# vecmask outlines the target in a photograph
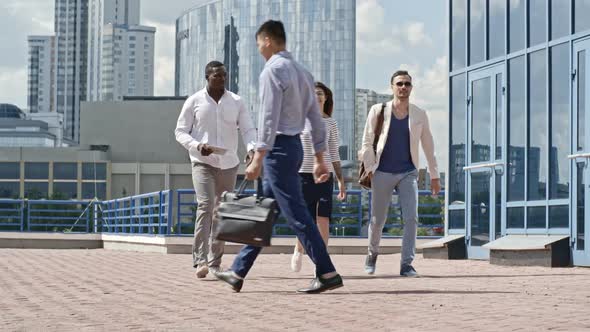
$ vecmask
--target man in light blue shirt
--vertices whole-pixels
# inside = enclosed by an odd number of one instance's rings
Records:
[[[326,137],[324,123],[315,96],[314,80],[311,74],[295,61],[286,49],[286,38],[283,24],[279,21],[266,21],[258,30],[256,36],[259,51],[267,62],[260,76],[260,91],[261,109],[259,114],[258,139],[253,160],[246,170],[246,178],[252,180],[259,177],[264,163],[264,196],[275,198],[283,215],[316,266],[316,276],[309,287],[297,291],[307,293],[319,293],[343,286],[342,279],[333,266],[325,245],[304,201],[298,172],[303,159],[303,151],[299,134],[303,131],[306,119],[310,121],[315,156],[314,175],[316,182],[325,182],[330,175],[323,159],[323,153],[326,148]],[[237,256],[230,270],[216,273],[217,277],[231,285],[234,291],[240,292],[244,279],[262,248],[253,246],[245,246]]]

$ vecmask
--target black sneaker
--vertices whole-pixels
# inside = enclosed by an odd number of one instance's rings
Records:
[[[376,263],[378,255],[379,254],[369,254],[366,256],[365,267],[365,272],[370,275],[375,273],[376,267]]]
[[[401,276],[406,277],[417,277],[418,275],[416,271],[413,267],[412,265],[404,265],[401,267],[400,274]]]

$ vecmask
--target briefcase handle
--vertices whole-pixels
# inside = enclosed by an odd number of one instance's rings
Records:
[[[261,185],[262,178],[258,177],[256,180],[257,181],[256,196],[257,197],[259,201],[263,199],[262,184]],[[254,180],[247,180],[245,177],[244,179],[241,183],[236,192],[237,197],[244,195],[244,191],[246,187],[247,183]]]

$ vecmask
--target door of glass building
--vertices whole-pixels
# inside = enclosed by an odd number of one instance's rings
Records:
[[[568,157],[573,162],[572,183],[574,184],[572,192],[572,232],[571,236],[573,247],[573,261],[574,265],[590,266],[590,241],[585,241],[590,239],[590,141],[588,130],[590,126],[590,78],[589,74],[590,62],[590,40],[575,42],[572,62],[574,71],[572,91],[573,97],[573,154]]]
[[[468,257],[475,259],[489,259],[489,251],[481,246],[501,236],[505,226],[504,220],[505,190],[502,179],[504,171],[505,149],[504,129],[505,125],[504,104],[504,64],[469,73],[468,104],[468,140],[469,144],[468,157],[464,169],[467,173],[468,187],[467,198],[467,217],[466,234]]]

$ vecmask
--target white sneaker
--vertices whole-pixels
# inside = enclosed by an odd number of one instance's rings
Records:
[[[300,252],[296,251],[293,254],[291,261],[291,270],[294,272],[298,272],[301,270],[302,264],[302,255]]]

